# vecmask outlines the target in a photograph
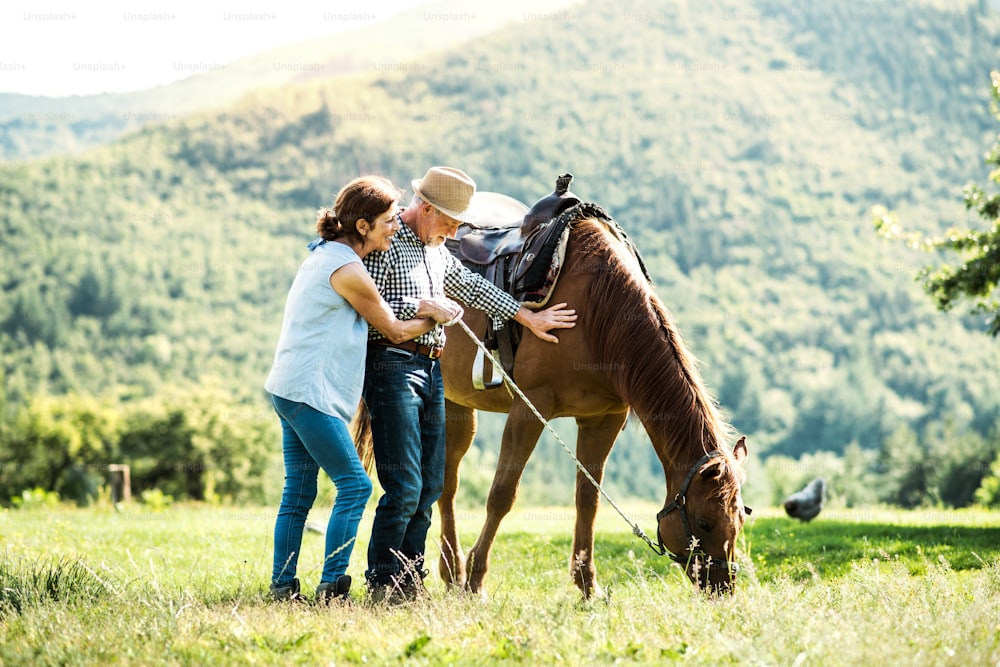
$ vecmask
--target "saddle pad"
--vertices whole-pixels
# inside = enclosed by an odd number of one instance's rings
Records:
[[[622,227],[598,205],[593,203],[581,203],[565,211],[547,225],[537,229],[532,235],[545,235],[549,237],[534,244],[529,236],[525,243],[525,253],[529,247],[536,249],[534,256],[526,255],[521,256],[515,269],[514,295],[528,307],[535,309],[545,306],[556,283],[565,257],[566,248],[572,223],[583,218],[593,218],[605,224],[612,233],[624,243],[639,265],[646,280],[651,282],[647,269],[637,249]]]

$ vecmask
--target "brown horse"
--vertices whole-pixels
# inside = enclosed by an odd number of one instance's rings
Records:
[[[571,416],[578,422],[577,457],[599,484],[611,449],[631,409],[641,421],[664,468],[668,502],[657,518],[658,544],[678,562],[696,585],[722,591],[730,590],[735,574],[734,556],[737,538],[746,519],[740,491],[747,448],[742,437],[729,452],[724,450],[730,427],[721,419],[668,312],[626,246],[603,222],[589,218],[573,221],[563,267],[548,303],[565,302],[578,311],[577,327],[558,331],[559,344],[546,343],[530,335],[524,336],[516,353],[513,380],[546,419]],[[447,455],[444,491],[438,503],[441,522],[440,574],[446,583],[483,594],[491,550],[503,517],[512,509],[524,468],[544,427],[525,404],[502,387],[483,391],[474,389],[470,378],[476,344],[458,327],[451,329],[441,361],[446,393]],[[470,447],[476,428],[476,410],[508,413],[495,475],[488,497],[486,523],[464,559],[454,520],[460,461]],[[599,594],[594,556],[594,525],[600,494],[578,469],[576,489],[576,520],[570,563],[572,577],[585,596]],[[488,323],[482,312],[467,309],[464,322],[481,338]]]

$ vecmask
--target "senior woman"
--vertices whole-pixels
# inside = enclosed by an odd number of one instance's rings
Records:
[[[346,574],[360,520],[373,487],[358,457],[348,427],[361,398],[369,324],[396,343],[416,338],[441,323],[461,317],[462,308],[446,298],[420,300],[414,320],[399,321],[381,296],[361,260],[373,250],[387,250],[400,224],[396,215],[399,190],[385,178],[365,175],[346,184],[337,195],[333,209],[320,209],[315,227],[320,237],[309,245],[310,254],[302,263],[289,291],[273,364],[265,385],[281,423],[285,481],[274,532],[274,555],[270,592],[273,599],[302,599],[296,572],[306,518],[316,498],[318,472],[321,467],[331,478],[337,493],[326,531],[324,562],[315,598],[321,602],[348,598],[352,578]]]

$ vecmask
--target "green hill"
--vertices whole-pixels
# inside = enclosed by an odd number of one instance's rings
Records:
[[[470,171],[482,189],[504,192],[529,203],[551,190],[555,174],[572,171],[576,195],[602,204],[636,238],[664,301],[673,309],[690,346],[704,363],[704,376],[738,430],[749,435],[756,454],[792,456],[878,450],[894,438],[927,449],[949,445],[943,432],[990,437],[1000,418],[1000,351],[975,319],[937,313],[912,278],[927,258],[875,239],[868,209],[886,203],[916,228],[938,231],[965,220],[960,187],[981,177],[981,154],[995,130],[988,112],[988,73],[1000,48],[1000,16],[984,4],[959,2],[845,2],[827,6],[775,0],[712,3],[591,2],[555,14],[526,13],[514,24],[466,45],[378,71],[251,93],[234,106],[155,125],[78,157],[6,165],[0,179],[4,247],[0,336],[8,406],[37,390],[99,393],[120,385],[131,395],[155,394],[162,385],[219,378],[236,392],[257,391],[269,367],[286,292],[311,234],[313,211],[356,174],[375,170],[404,185],[432,164],[452,164]],[[629,428],[613,456],[610,485],[620,493],[662,494],[662,478],[637,428]],[[542,447],[533,463],[550,471],[527,479],[525,492],[542,494],[553,478],[570,485],[573,473],[556,447]],[[496,447],[496,422],[487,421],[479,444]]]

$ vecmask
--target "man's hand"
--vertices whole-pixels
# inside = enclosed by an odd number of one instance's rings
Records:
[[[433,318],[436,322],[444,324],[450,323],[462,317],[464,310],[457,302],[447,298],[420,299],[418,309],[415,315],[416,318]]]
[[[577,319],[576,311],[572,309],[566,309],[566,303],[560,303],[540,311],[532,311],[522,306],[513,319],[522,324],[541,340],[552,343],[559,343],[558,339],[555,335],[547,333],[551,329],[564,329],[574,327]]]

